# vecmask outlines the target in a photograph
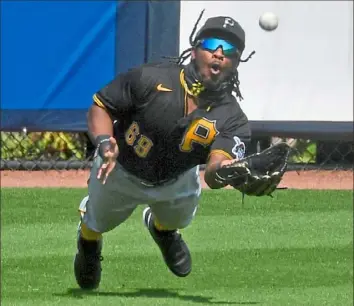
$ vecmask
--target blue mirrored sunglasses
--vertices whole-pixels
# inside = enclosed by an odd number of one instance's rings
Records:
[[[202,39],[200,42],[200,47],[205,50],[210,51],[212,52],[216,50],[221,46],[223,50],[224,55],[226,56],[235,55],[238,51],[237,47],[225,40],[216,38],[205,38],[207,39]]]

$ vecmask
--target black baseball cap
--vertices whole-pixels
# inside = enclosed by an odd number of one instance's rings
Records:
[[[241,26],[237,21],[230,17],[224,16],[218,16],[207,19],[203,26],[198,32],[195,39],[197,40],[208,37],[213,36],[217,36],[221,38],[225,39],[235,44],[242,53],[245,47],[245,32]]]

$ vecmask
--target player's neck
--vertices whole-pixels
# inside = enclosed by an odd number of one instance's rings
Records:
[[[187,114],[189,115],[191,113],[196,109],[198,108],[197,103],[197,102],[196,98],[189,95],[187,97],[187,102],[188,110]]]
[[[187,107],[188,107],[187,111],[187,115],[191,114],[193,112],[197,109],[203,109],[207,111],[208,111],[212,108],[211,107],[210,105],[198,105],[198,98],[191,96],[188,95],[187,98]]]

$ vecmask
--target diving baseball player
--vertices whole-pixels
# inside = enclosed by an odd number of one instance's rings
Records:
[[[75,257],[74,270],[78,285],[86,290],[98,288],[101,278],[101,267],[103,234],[114,229],[127,220],[139,204],[147,205],[143,215],[144,222],[153,239],[160,249],[166,265],[176,276],[185,277],[191,272],[192,264],[190,251],[178,230],[187,227],[195,216],[201,191],[199,165],[206,164],[205,180],[211,189],[222,188],[231,183],[217,174],[219,169],[242,159],[245,155],[251,135],[248,120],[235,97],[242,99],[237,71],[245,45],[245,31],[233,18],[220,16],[208,19],[193,39],[194,31],[191,35],[191,48],[185,51],[176,62],[144,64],[118,76],[93,96],[93,104],[88,113],[88,127],[97,147],[88,185],[88,196],[83,199],[80,205],[81,217],[78,233],[78,250]],[[238,185],[242,186],[247,170],[239,175]],[[182,64],[190,57],[190,64]]]

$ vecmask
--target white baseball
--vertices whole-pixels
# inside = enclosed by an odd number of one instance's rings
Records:
[[[278,22],[278,18],[274,13],[268,12],[266,12],[260,16],[259,20],[259,24],[262,29],[266,31],[271,31],[275,30],[278,26],[279,20]]]

